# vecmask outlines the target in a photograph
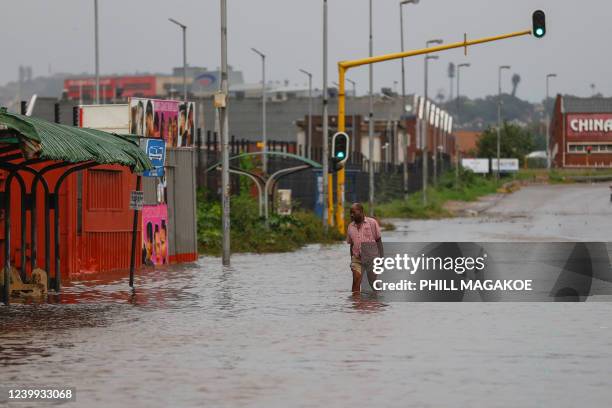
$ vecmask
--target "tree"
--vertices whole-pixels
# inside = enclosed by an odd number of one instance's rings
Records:
[[[534,145],[534,138],[532,134],[529,130],[520,127],[516,125],[505,122],[501,130],[500,137],[500,158],[518,158],[522,165],[525,155],[533,151]],[[478,156],[484,158],[497,158],[497,132],[495,128],[489,127],[482,135],[477,143]]]
[[[512,83],[513,87],[512,92],[512,96],[514,97],[516,96],[517,88],[521,81],[521,77],[519,74],[515,73],[512,77]]]

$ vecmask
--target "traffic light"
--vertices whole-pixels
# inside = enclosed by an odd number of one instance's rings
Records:
[[[350,141],[349,137],[346,133],[342,132],[338,132],[333,136],[332,141],[332,170],[337,171],[344,167],[344,163],[348,160],[349,152]]]
[[[533,13],[533,35],[537,38],[541,38],[545,36],[546,32],[546,17],[544,11],[538,10]]]

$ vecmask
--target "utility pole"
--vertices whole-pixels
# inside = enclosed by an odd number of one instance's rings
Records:
[[[369,133],[368,131],[369,139],[369,144],[368,148],[369,152],[369,210],[369,214],[372,218],[374,215],[374,139],[374,116],[373,112],[374,108],[373,93],[373,64],[369,64],[369,71]],[[369,57],[373,58],[373,15],[372,0],[369,0]]]
[[[172,18],[169,18],[169,21],[179,26],[182,30],[183,42],[183,85],[184,101],[186,105],[188,101],[187,78],[187,73],[186,75],[187,67],[187,57],[186,38],[186,34],[187,26],[179,22]]]
[[[558,74],[548,74],[546,77],[546,98],[544,106],[545,107],[546,115],[545,119],[546,121],[546,142],[547,164],[547,169],[550,170],[551,166],[551,161],[550,142],[549,137],[550,139],[550,115],[548,110],[547,105],[549,98],[549,78],[556,78]]]
[[[502,70],[508,70],[512,67],[505,65],[499,67],[498,74],[498,116],[497,139],[497,165],[495,175],[496,173],[496,179],[500,179],[500,159],[501,137],[502,115],[502,85],[501,87]]]
[[[405,131],[403,151],[403,180],[404,194],[407,195],[409,183],[408,175],[407,138],[407,134]],[[400,2],[400,38],[401,52],[404,52],[404,32],[403,5],[410,4],[418,4],[420,0],[404,0]],[[405,69],[405,59],[401,58],[402,102],[402,113],[400,119],[405,115],[406,109],[406,92]]]
[[[428,133],[427,131],[429,123],[429,110],[427,106],[428,102],[428,63],[430,59],[438,59],[438,56],[432,55],[425,55],[424,92],[424,113],[422,123],[422,173],[422,188],[423,204],[427,206],[427,196],[428,174],[428,139]],[[426,48],[433,44],[443,44],[441,39],[426,41]]]
[[[307,144],[307,148],[305,154],[308,159],[312,159],[312,110],[313,106],[312,93],[312,73],[302,69],[298,70],[308,76],[308,80],[309,88],[309,102],[308,125]]]
[[[433,138],[432,154],[433,158],[433,183],[434,187],[437,187],[438,171],[438,150],[439,136],[438,121],[440,109],[438,106],[433,111]]]
[[[220,115],[220,130],[222,146],[222,227],[223,231],[222,244],[223,249],[222,258],[222,262],[224,266],[230,266],[230,191],[229,168],[229,153],[228,149],[229,131],[228,111],[229,97],[227,47],[227,0],[221,0],[221,86],[220,95],[223,100],[219,109]]]
[[[95,30],[95,103],[98,104],[100,103],[100,85],[99,62],[99,36],[98,13],[98,0],[94,0],[94,14],[95,24],[94,23]]]
[[[323,0],[323,93],[322,136],[322,211],[322,221],[326,232],[328,229],[328,213],[329,209],[328,204],[328,193],[329,162],[328,117],[328,87],[327,80],[328,38],[328,7],[327,0]]]
[[[254,48],[251,48],[253,52],[254,52],[260,56],[262,60],[262,140],[263,147],[262,148],[263,154],[262,163],[263,173],[267,175],[267,135],[266,112],[266,65],[265,63],[266,59],[266,55]]]

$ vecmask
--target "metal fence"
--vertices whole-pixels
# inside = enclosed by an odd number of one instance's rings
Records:
[[[214,169],[205,173],[205,170],[221,161],[221,147],[219,137],[213,132],[208,132],[204,135],[198,133],[197,146],[198,188],[204,189],[213,196],[220,197],[221,185],[220,171]],[[346,164],[345,202],[367,202],[369,195],[369,160],[359,152],[353,152]],[[373,162],[375,177],[374,181],[376,201],[381,202],[405,196],[404,186],[403,165],[383,162]],[[276,186],[280,189],[291,189],[293,204],[303,209],[314,210],[317,196],[316,170],[306,170],[282,178]],[[422,189],[422,162],[418,158],[416,162],[408,164],[408,193],[414,193]],[[230,157],[243,153],[261,151],[260,147],[255,143],[232,136],[229,143]],[[272,155],[268,160],[268,170],[270,174],[278,170],[304,164],[296,159]],[[301,155],[296,143],[268,141],[268,151],[284,152]],[[261,158],[257,157],[240,162],[232,161],[231,166],[261,167]],[[445,155],[437,161],[439,175],[451,168],[450,158]],[[230,179],[232,194],[240,194],[240,176],[231,173]],[[312,160],[320,163],[322,159],[322,148],[314,148]],[[432,179],[434,162],[430,159],[428,168],[430,181]]]

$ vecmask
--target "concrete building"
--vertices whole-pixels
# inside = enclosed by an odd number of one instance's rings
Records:
[[[563,168],[612,168],[612,98],[604,98],[600,97],[586,98],[558,95],[556,100],[550,128],[549,140],[551,160],[554,167]]]

